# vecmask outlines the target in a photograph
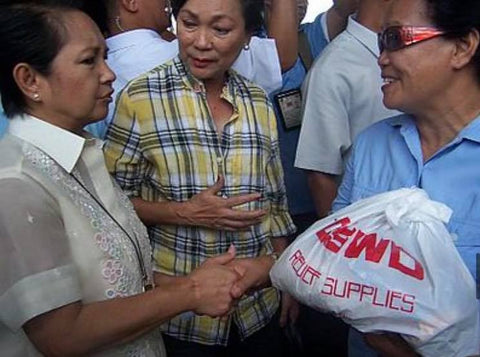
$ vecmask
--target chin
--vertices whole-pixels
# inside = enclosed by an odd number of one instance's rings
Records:
[[[400,103],[390,96],[386,95],[384,95],[383,99],[383,103],[386,108],[389,109],[393,109],[395,110],[399,108]]]
[[[196,69],[192,70],[191,69],[191,74],[196,78],[200,80],[207,80],[212,78],[212,75],[208,72],[200,70],[194,70]]]
[[[104,110],[101,112],[96,112],[89,116],[89,124],[101,121],[102,120],[107,116],[108,112],[108,110]]]

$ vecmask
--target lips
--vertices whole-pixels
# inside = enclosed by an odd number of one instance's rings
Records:
[[[383,82],[382,88],[386,87],[398,81],[398,78],[392,76],[387,74],[382,74],[382,78]]]
[[[195,67],[200,68],[205,68],[215,61],[212,61],[214,60],[201,58],[196,58],[192,57],[192,62]]]
[[[106,93],[106,94],[99,97],[99,100],[106,100],[110,101],[112,100],[113,88],[112,90]]]

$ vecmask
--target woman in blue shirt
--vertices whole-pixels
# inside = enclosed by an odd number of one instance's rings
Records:
[[[379,64],[382,70],[384,103],[388,108],[401,110],[406,114],[379,122],[368,129],[358,137],[334,206],[337,210],[357,200],[379,193],[403,187],[417,186],[423,188],[433,199],[447,204],[454,212],[447,228],[457,237],[456,244],[459,252],[472,274],[477,280],[476,271],[480,258],[480,166],[477,161],[480,154],[480,33],[480,2],[472,0],[459,2],[455,0],[395,0],[385,20],[383,32],[379,36],[380,55]],[[395,344],[392,339],[376,336],[367,336],[367,341],[385,356],[412,355],[413,351]]]

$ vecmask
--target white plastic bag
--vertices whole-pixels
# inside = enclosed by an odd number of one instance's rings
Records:
[[[460,257],[444,224],[450,218],[451,210],[443,204],[431,201],[423,190],[413,188],[393,191],[377,195],[357,202],[314,224],[288,247],[274,266],[270,274],[274,286],[289,293],[305,304],[319,310],[333,313],[362,332],[378,332],[387,331],[399,333],[423,356],[465,356],[479,354],[480,342],[478,338],[478,309],[473,278]]]

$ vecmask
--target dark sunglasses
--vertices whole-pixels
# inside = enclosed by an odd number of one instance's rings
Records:
[[[445,34],[446,32],[433,27],[400,26],[392,26],[387,28],[380,33],[378,33],[378,44],[380,52],[386,51],[395,51],[414,44]]]

